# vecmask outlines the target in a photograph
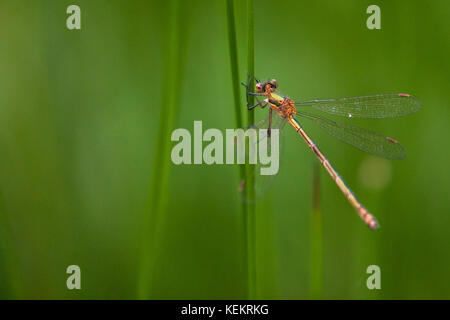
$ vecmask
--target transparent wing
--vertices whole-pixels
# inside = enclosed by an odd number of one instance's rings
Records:
[[[295,103],[303,108],[313,108],[329,114],[352,118],[390,118],[404,116],[415,112],[419,110],[421,106],[420,101],[412,95],[399,93],[401,94],[385,94],[353,97],[337,99],[319,100],[309,100]]]
[[[265,133],[258,136],[258,142],[262,141],[262,140],[267,138],[269,125],[270,120],[268,116],[265,118],[260,120],[255,123],[248,128],[261,129],[267,130],[265,132]],[[273,129],[277,129],[281,130],[283,129],[286,122],[284,118],[273,112],[271,123],[271,128]]]
[[[255,199],[249,199],[247,189],[249,186],[247,181],[241,181],[239,188],[240,200],[246,203],[254,203],[261,199],[265,195],[272,185],[276,175],[261,175],[261,168],[268,165],[262,165],[259,160],[256,165],[253,165],[255,182],[254,189]],[[268,136],[267,130],[269,126],[269,117],[268,117],[253,124],[250,128],[263,129],[264,131],[260,136],[258,131],[258,139],[257,144],[259,144],[265,139],[267,139],[267,149],[268,154],[272,154],[271,145],[272,145],[271,140],[273,138]],[[273,112],[271,128],[280,130],[279,139],[279,151],[281,155],[283,147],[283,136],[282,131],[286,123],[285,119]]]
[[[340,123],[301,111],[297,112],[297,114],[302,117],[310,119],[316,123],[321,128],[329,134],[348,144],[368,153],[389,159],[406,159],[406,152],[402,146],[397,141],[393,139],[368,130],[353,126],[344,123]]]

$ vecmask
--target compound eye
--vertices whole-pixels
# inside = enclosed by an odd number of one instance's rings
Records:
[[[275,89],[278,87],[278,83],[276,79],[272,79],[270,82],[271,86]]]
[[[261,83],[257,83],[255,86],[255,91],[257,92],[261,92],[262,91],[262,87]]]

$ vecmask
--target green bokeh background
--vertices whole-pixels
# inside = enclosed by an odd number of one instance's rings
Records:
[[[164,43],[168,28],[168,3],[152,1],[37,1],[0,1],[0,298],[87,299],[136,298],[140,257],[140,228],[146,213],[160,112],[166,112],[162,94]],[[450,255],[449,146],[450,1],[277,1],[255,0],[255,73],[261,78],[277,77],[281,92],[296,99],[328,98],[404,91],[419,97],[423,106],[419,113],[398,119],[355,121],[359,124],[398,139],[409,152],[405,161],[385,161],[369,156],[338,141],[306,122],[304,127],[369,210],[376,215],[382,227],[374,233],[365,227],[325,171],[321,169],[321,208],[323,216],[323,298],[334,299],[450,298]],[[246,297],[237,167],[229,165],[184,165],[171,167],[169,202],[157,257],[153,298],[213,299]],[[287,129],[281,168],[269,195],[257,204],[257,298],[310,299],[312,169],[315,157],[293,130]],[[203,128],[235,128],[225,1],[194,1],[183,2],[185,49],[185,65],[177,126],[192,130],[194,120],[203,120]],[[240,77],[245,80],[246,42],[246,2],[235,1]],[[82,13],[82,30],[69,32],[66,27],[66,7],[78,3]],[[82,271],[82,291],[66,289],[66,266],[78,264]],[[372,4],[380,5],[382,30],[366,29],[366,8]],[[373,264],[381,266],[381,290],[366,289],[366,267]]]

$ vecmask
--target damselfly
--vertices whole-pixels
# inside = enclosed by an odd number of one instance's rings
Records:
[[[281,128],[285,123],[289,123],[302,138],[313,152],[362,219],[370,229],[376,229],[378,224],[374,216],[363,206],[330,163],[304,130],[294,116],[298,116],[310,119],[329,134],[365,152],[389,159],[406,159],[406,153],[402,146],[393,138],[384,136],[374,132],[347,124],[337,122],[306,111],[310,108],[329,114],[349,118],[390,118],[403,116],[415,112],[420,109],[420,101],[415,97],[405,93],[371,95],[338,99],[316,100],[310,100],[299,102],[295,102],[291,99],[277,92],[278,82],[274,79],[262,82],[257,80],[254,88],[254,92],[250,92],[249,85],[251,79],[249,78],[246,85],[247,101],[248,110],[252,110],[258,106],[262,108],[269,106],[269,118],[262,121],[267,124],[267,137],[271,137],[271,131],[274,127]],[[248,102],[248,95],[255,96],[258,102],[250,106]],[[274,112],[279,119],[275,121],[271,120]],[[261,101],[258,97],[264,97]]]

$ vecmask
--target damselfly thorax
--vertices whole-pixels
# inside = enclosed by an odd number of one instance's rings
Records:
[[[273,80],[256,84],[255,87],[256,92],[262,92],[257,88],[264,88],[264,94],[267,98],[264,101],[269,104],[271,108],[284,118],[288,119],[293,117],[297,111],[295,107],[295,102],[291,99],[276,92],[278,85],[277,81],[274,78]]]

